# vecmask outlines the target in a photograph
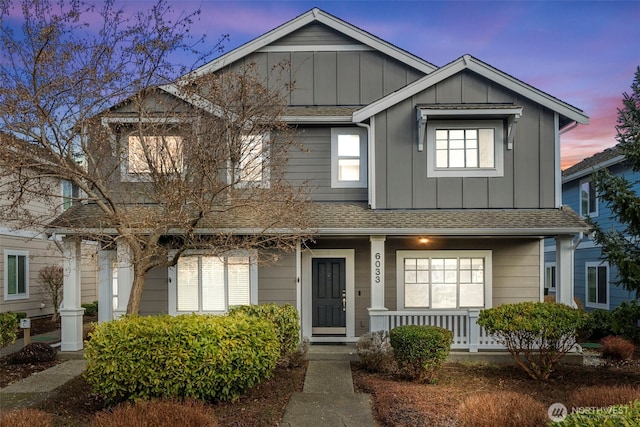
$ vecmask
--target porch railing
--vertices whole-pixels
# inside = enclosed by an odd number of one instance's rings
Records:
[[[505,349],[499,342],[476,323],[480,312],[474,309],[445,311],[439,310],[411,311],[390,311],[369,309],[372,330],[389,330],[402,325],[426,325],[443,327],[452,331],[453,335],[452,349],[464,349],[474,352],[491,349]]]

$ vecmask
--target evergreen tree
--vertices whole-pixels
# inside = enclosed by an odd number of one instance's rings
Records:
[[[618,268],[619,276],[619,281],[627,290],[636,291],[636,298],[640,289],[640,197],[634,188],[640,181],[631,181],[623,176],[615,176],[605,168],[594,173],[593,178],[600,199],[605,202],[611,210],[613,217],[624,226],[620,230],[604,229],[592,218],[587,219],[595,234],[595,242],[602,246],[603,257]],[[634,172],[640,171],[640,65],[636,70],[630,93],[623,93],[623,107],[619,109],[616,129],[618,145],[621,154],[625,156],[627,162]]]

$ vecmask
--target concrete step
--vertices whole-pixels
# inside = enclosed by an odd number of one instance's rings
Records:
[[[305,393],[336,394],[343,394],[354,393],[353,383],[351,369],[349,361],[309,361],[307,369],[303,391]]]

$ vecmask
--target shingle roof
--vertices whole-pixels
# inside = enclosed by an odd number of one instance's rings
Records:
[[[560,209],[438,209],[372,210],[364,203],[315,202],[309,205],[308,214],[308,233],[320,235],[364,235],[371,234],[404,235],[427,234],[435,235],[534,236],[547,236],[576,233],[587,230],[587,226],[580,216],[568,207]],[[56,219],[49,227],[62,234],[82,234],[82,229],[108,229],[111,225],[100,212],[95,204],[75,206]],[[205,218],[199,231],[203,233],[213,233],[220,231],[246,234],[257,228],[249,215],[240,215],[236,212],[232,215],[218,215]],[[145,205],[135,206],[140,217],[151,214],[157,207]],[[273,233],[288,232],[285,228],[268,230]]]
[[[598,168],[602,164],[608,161],[616,158],[622,156],[622,153],[617,145],[597,153],[562,171],[562,176],[567,177],[583,171],[587,171],[591,172],[594,168]]]

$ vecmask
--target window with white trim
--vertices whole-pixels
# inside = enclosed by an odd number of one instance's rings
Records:
[[[555,292],[556,288],[556,263],[545,263],[545,280],[544,282],[545,294],[548,294],[548,292]]]
[[[221,257],[201,255],[186,255],[181,257],[170,274],[170,313],[174,314],[187,313],[224,313],[232,306],[253,304],[257,302],[257,269],[251,256],[229,256]]]
[[[470,120],[466,121],[427,121],[427,176],[434,177],[480,177],[503,176],[504,172],[504,144],[503,131],[504,123],[500,120]]]
[[[398,301],[399,309],[439,309],[482,308],[491,307],[491,251],[397,251]]]
[[[62,195],[63,203],[62,202],[63,211],[69,209],[75,202],[79,197],[79,187],[66,180],[63,180],[61,185],[62,187]]]
[[[586,299],[585,304],[587,307],[609,309],[609,267],[607,263],[595,262],[587,262],[585,265],[585,285]]]
[[[580,181],[580,214],[585,217],[587,216],[594,217],[598,216],[598,200],[595,186],[590,180]]]
[[[367,188],[367,135],[365,129],[357,127],[331,128],[331,176],[332,188]]]
[[[29,255],[28,251],[12,250],[4,250],[4,296],[5,300],[12,300],[25,299],[29,298]]]
[[[269,153],[269,134],[263,134],[241,135],[240,148],[234,159],[235,165],[235,176],[234,183],[238,186],[255,186],[265,188],[269,186],[269,169],[268,165]]]
[[[153,171],[156,173],[166,174],[173,173],[182,173],[183,169],[182,136],[143,136],[142,138],[131,134],[128,139],[127,172],[132,175],[140,175],[149,174]]]

